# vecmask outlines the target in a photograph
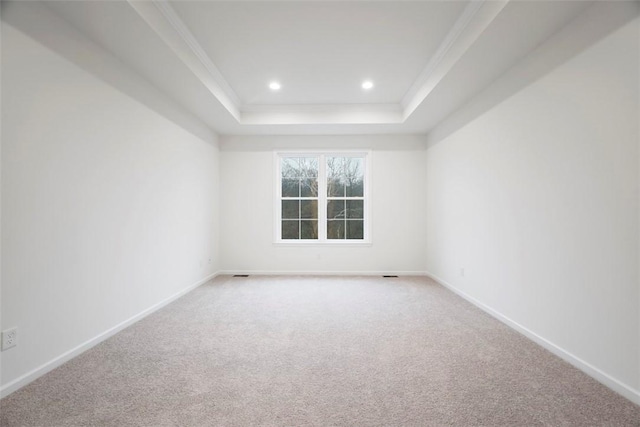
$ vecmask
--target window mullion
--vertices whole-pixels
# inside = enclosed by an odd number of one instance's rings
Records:
[[[318,192],[318,235],[319,240],[323,242],[327,240],[327,197],[326,190],[327,186],[326,179],[326,160],[324,155],[320,155],[318,159],[319,166]]]

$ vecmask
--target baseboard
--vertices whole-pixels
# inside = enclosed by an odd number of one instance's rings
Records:
[[[560,347],[502,314],[471,296],[453,286],[443,279],[427,271],[425,275],[453,292],[484,311],[490,315],[528,338],[575,367],[636,404],[640,405],[640,392],[614,378],[592,365]]]
[[[309,271],[305,270],[299,271],[284,271],[262,270],[225,270],[219,272],[219,275],[245,275],[268,276],[280,275],[287,276],[381,276],[386,275],[409,276],[426,276],[426,271]]]
[[[0,398],[5,397],[110,337],[129,326],[163,307],[210,280],[221,275],[245,274],[254,275],[311,275],[328,276],[337,275],[360,276],[378,276],[387,275],[410,276],[427,276],[484,311],[493,317],[521,333],[554,354],[621,395],[635,403],[640,405],[640,392],[630,387],[537,334],[455,287],[443,279],[429,272],[421,271],[386,271],[382,272],[362,271],[251,271],[241,271],[227,270],[214,273],[200,280],[186,288],[76,347],[5,385],[0,388]]]
[[[220,274],[216,272],[196,282],[184,289],[154,305],[87,341],[29,372],[10,382],[0,388],[0,398],[3,398],[23,387],[75,357],[88,350],[103,341],[136,322],[158,310],[203,284],[219,275]]]

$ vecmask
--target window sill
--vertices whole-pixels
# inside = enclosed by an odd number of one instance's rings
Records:
[[[287,247],[301,247],[299,246],[308,247],[368,247],[372,246],[372,241],[276,241],[272,243],[274,246]]]

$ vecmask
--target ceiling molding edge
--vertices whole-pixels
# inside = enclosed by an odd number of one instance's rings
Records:
[[[237,106],[241,105],[240,99],[219,70],[213,61],[209,57],[188,28],[180,18],[170,4],[165,0],[156,0],[153,2],[178,33],[207,70],[216,80],[225,92]]]
[[[467,5],[443,40],[433,56],[401,101],[403,109],[403,119],[406,120],[424,101],[444,78],[458,61],[478,39],[511,0],[476,0]]]
[[[240,122],[240,107],[241,103],[237,95],[184,23],[166,0],[126,0],[135,11],[151,28],[160,38],[196,76],[212,94],[236,120]]]
[[[399,104],[303,104],[299,105],[251,105],[243,108],[241,114],[241,123],[245,125],[264,125],[268,124],[289,125],[316,124],[399,124],[403,122],[403,113]]]
[[[405,109],[411,101],[433,73],[435,68],[439,64],[455,42],[469,24],[471,20],[486,0],[480,0],[472,2],[465,7],[438,47],[435,53],[428,62],[425,67],[418,76],[401,101],[401,104]]]

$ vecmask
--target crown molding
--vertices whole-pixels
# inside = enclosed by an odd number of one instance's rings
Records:
[[[399,104],[325,105],[244,105],[217,67],[172,7],[167,0],[126,0],[129,4],[226,109],[240,125],[272,125],[337,124],[402,124],[426,99],[460,59],[490,25],[510,0],[473,0],[467,5],[441,43],[433,56],[402,99]]]
[[[402,110],[398,104],[344,104],[308,105],[251,105],[243,107],[241,114],[241,123],[247,125],[274,124],[285,125],[308,124],[398,124],[403,122],[403,115]]]
[[[401,101],[401,105],[405,108],[409,105],[423,86],[425,85],[436,68],[443,60],[446,55],[452,48],[455,42],[470,23],[473,17],[478,11],[486,0],[480,0],[468,4],[463,11],[438,47],[436,51],[420,74],[418,76]]]
[[[403,115],[404,121],[418,108],[444,78],[459,60],[479,38],[509,2],[511,0],[478,0],[470,2],[465,8],[441,43],[436,52],[406,94],[401,102],[403,109]]]
[[[205,52],[187,27],[182,21],[175,11],[166,0],[127,0],[129,4],[139,15],[171,49],[228,111],[236,120],[240,121],[240,99]]]

